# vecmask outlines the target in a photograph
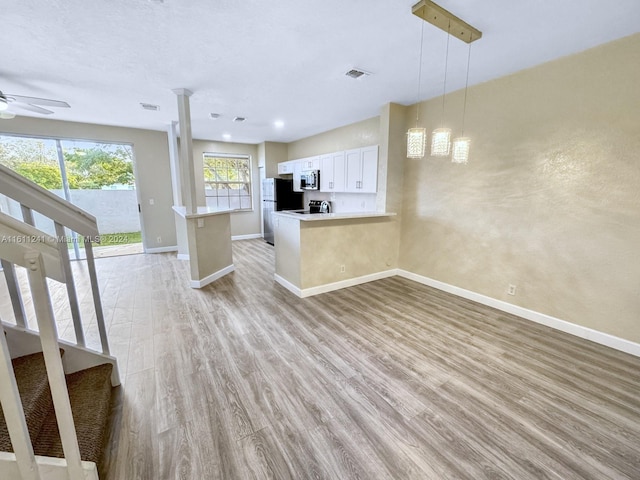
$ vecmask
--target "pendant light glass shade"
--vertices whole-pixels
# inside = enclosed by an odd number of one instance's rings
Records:
[[[470,147],[470,137],[458,137],[453,140],[452,155],[452,163],[464,164],[468,163]]]
[[[426,128],[410,128],[407,133],[407,158],[422,158],[425,156],[426,144]]]
[[[434,130],[432,134],[431,145],[431,156],[447,156],[450,154],[451,146],[451,129],[447,128],[439,128]]]

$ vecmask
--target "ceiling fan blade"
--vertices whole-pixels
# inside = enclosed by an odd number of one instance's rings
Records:
[[[54,107],[66,108],[70,108],[70,106],[67,102],[56,100],[46,99],[34,97],[25,96],[10,94],[6,93],[4,97],[9,97],[13,98],[17,102],[34,105],[38,105]]]
[[[46,109],[40,107],[35,105],[25,104],[17,102],[12,102],[11,105],[12,108],[17,108],[35,113],[44,114],[48,115],[54,113],[53,111]]]

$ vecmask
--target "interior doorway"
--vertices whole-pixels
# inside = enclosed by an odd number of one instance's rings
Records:
[[[143,236],[133,169],[134,158],[132,145],[53,138],[43,138],[9,135],[0,135],[0,164],[10,168],[44,188],[76,205],[96,217],[101,240],[100,245],[95,247],[94,254],[98,257],[143,253]],[[75,232],[68,232],[67,240],[71,259],[85,259],[84,243]],[[22,220],[20,206],[14,201],[0,194],[0,210]],[[36,214],[34,220],[36,228],[55,236],[54,224],[51,220]]]

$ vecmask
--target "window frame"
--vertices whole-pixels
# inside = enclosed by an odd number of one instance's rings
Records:
[[[248,195],[237,195],[240,199],[240,204],[238,208],[232,208],[229,200],[229,210],[236,212],[254,212],[254,206],[253,182],[252,161],[252,156],[248,154],[222,153],[213,152],[203,152],[203,176],[205,200],[209,206],[208,198],[215,199],[216,204],[215,207],[220,207],[220,198],[226,198],[231,199],[232,196],[209,195],[208,192],[217,191],[221,189],[207,188],[216,185],[244,185],[244,190],[241,186],[238,191],[247,191]],[[217,172],[215,167],[211,167],[207,166],[207,159],[232,159],[241,161],[247,163],[248,173],[246,181],[236,180],[216,180],[212,181],[207,179],[207,172],[214,172],[211,176],[215,178],[216,175],[221,176]],[[249,199],[249,206],[242,208],[242,197]]]

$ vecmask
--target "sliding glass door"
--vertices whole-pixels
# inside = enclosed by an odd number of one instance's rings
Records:
[[[133,163],[133,148],[129,145],[50,138],[40,138],[0,135],[0,164],[10,168],[48,190],[90,213],[96,217],[101,237],[101,246],[96,248],[96,257],[133,253],[142,253],[142,238],[140,217],[135,187]],[[0,195],[0,210],[22,220],[20,206],[10,199]],[[83,243],[73,232],[69,232],[68,243],[74,259],[84,258]],[[36,214],[34,219],[35,227],[54,236],[54,227],[51,221]]]

